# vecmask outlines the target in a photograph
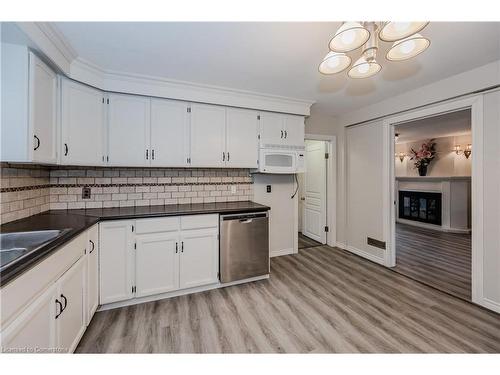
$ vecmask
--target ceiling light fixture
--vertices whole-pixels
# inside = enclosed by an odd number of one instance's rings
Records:
[[[323,74],[333,74],[338,73],[346,69],[350,66],[351,62],[351,58],[343,53],[339,53],[330,51],[325,57],[319,66],[319,71]]]
[[[361,54],[355,61],[348,73],[350,78],[368,78],[378,73],[383,68],[376,60],[380,40],[394,42],[386,55],[386,59],[392,61],[402,61],[417,56],[428,48],[431,41],[418,33],[430,22],[344,22],[329,43],[330,51],[321,62],[318,68],[320,73],[327,75],[340,73],[351,66],[352,58],[347,53],[363,47]]]

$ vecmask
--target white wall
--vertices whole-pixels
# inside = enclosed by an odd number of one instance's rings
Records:
[[[437,155],[428,166],[427,176],[439,177],[460,176],[471,176],[471,170],[472,158],[467,159],[463,154],[457,155],[453,150],[454,145],[460,144],[463,150],[466,145],[472,143],[472,139],[471,134],[467,135],[435,138]],[[410,160],[410,156],[406,156],[402,163],[398,157],[395,157],[395,177],[409,177],[418,176],[418,171],[414,166],[414,161]],[[396,154],[403,152],[409,155],[412,148],[418,152],[423,142],[427,141],[427,139],[417,141],[406,143],[399,143],[395,145]]]
[[[297,185],[296,184],[293,175],[254,174],[254,201],[271,207],[269,214],[270,222],[270,252],[271,256],[290,254],[297,251],[298,223],[298,195],[291,199]],[[267,193],[266,189],[267,185],[271,185],[271,193]]]

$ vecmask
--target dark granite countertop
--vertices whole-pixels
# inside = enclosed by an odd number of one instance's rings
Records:
[[[0,285],[4,285],[29,269],[76,236],[100,221],[107,220],[133,219],[153,217],[173,216],[216,213],[221,214],[268,211],[269,207],[250,201],[232,202],[154,206],[146,206],[96,209],[53,210],[1,225],[0,232],[4,233],[46,230],[59,230],[70,229],[55,239],[46,243],[35,251],[31,252],[18,261],[10,263],[0,267]]]

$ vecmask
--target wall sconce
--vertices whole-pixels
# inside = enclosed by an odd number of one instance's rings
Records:
[[[395,157],[399,158],[400,162],[403,163],[404,159],[407,155],[403,152],[398,152],[400,153],[396,153],[395,156]]]
[[[467,159],[469,158],[472,152],[472,145],[470,144],[468,144],[465,149],[466,150],[462,150],[460,145],[455,145],[453,151],[458,155],[463,154],[466,158]]]

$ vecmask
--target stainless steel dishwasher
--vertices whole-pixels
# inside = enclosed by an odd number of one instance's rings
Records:
[[[225,283],[269,274],[269,221],[267,212],[260,212],[256,213],[229,214],[220,216],[220,281]]]

